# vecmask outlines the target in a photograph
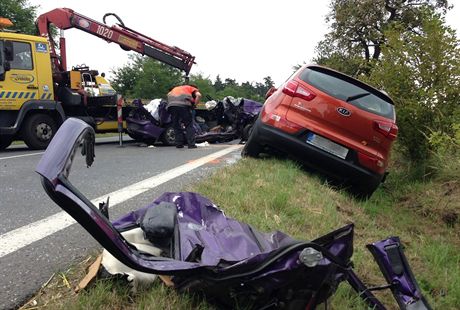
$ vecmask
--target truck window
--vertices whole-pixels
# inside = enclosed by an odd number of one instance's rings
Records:
[[[3,42],[4,41],[0,40],[0,67],[3,68],[3,51],[4,47]]]
[[[4,75],[5,73],[4,65],[3,60],[3,41],[0,40],[0,81],[3,81],[5,77]]]
[[[13,43],[14,57],[12,62],[11,63],[11,69],[30,70],[34,69],[33,68],[32,55],[31,50],[31,46],[29,43],[19,42],[14,41]]]

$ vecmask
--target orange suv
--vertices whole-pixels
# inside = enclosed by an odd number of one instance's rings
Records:
[[[322,66],[314,65],[305,65],[292,75],[283,86],[272,93],[267,99],[249,138],[242,151],[242,156],[256,157],[263,152],[273,150],[284,153],[305,164],[352,185],[354,190],[362,196],[369,197],[384,179],[392,145],[397,136],[398,128],[395,122],[395,112],[393,100],[385,93],[349,76]]]

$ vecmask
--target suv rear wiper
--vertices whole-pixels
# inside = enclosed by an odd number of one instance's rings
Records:
[[[352,96],[347,97],[346,102],[350,102],[349,101],[357,99],[370,95],[369,91],[364,93],[360,93]]]

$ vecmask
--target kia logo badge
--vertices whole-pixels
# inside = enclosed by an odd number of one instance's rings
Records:
[[[346,116],[347,117],[351,115],[351,112],[345,108],[343,107],[339,107],[338,109],[337,107],[337,112],[343,116]]]

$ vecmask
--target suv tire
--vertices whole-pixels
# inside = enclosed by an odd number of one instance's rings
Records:
[[[247,142],[245,144],[241,153],[242,158],[243,157],[252,157],[257,158],[262,151],[263,150],[262,146],[258,143],[255,137],[257,134],[257,122],[253,127],[251,133],[248,138]]]

